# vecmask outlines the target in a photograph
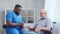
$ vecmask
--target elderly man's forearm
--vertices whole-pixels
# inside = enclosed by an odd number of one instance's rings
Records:
[[[41,30],[50,31],[50,28],[46,27],[42,27],[44,28],[40,28]]]

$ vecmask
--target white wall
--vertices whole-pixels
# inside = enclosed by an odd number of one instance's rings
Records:
[[[45,3],[45,9],[47,9],[48,15],[49,19],[50,17],[54,22],[55,20],[53,19],[55,19],[54,15],[55,17],[55,10],[56,4],[56,0],[46,0]]]
[[[57,31],[58,29],[58,34],[60,34],[60,0],[57,0],[56,3],[56,7],[55,11],[56,9],[55,13],[55,17],[57,24],[57,28],[58,26]]]
[[[56,21],[56,25],[54,29],[53,30],[53,34],[60,34],[60,0],[46,0],[45,3],[45,9],[49,10],[48,11],[48,17],[52,19],[54,21]]]

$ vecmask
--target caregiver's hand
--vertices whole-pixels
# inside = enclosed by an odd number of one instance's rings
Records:
[[[19,26],[23,28],[24,26],[24,24],[22,22],[18,24]]]

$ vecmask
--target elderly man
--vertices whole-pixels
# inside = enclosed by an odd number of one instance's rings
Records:
[[[39,19],[37,23],[33,24],[35,25],[35,27],[33,31],[26,30],[28,31],[25,30],[24,34],[51,34],[52,22],[51,20],[47,18],[47,13],[45,9],[43,9],[40,11],[40,15],[41,19]],[[31,26],[32,26],[32,25],[31,24]]]
[[[44,9],[43,8],[40,12],[40,14],[41,20],[40,18],[36,24],[36,27],[35,32],[40,32],[42,34],[47,34],[49,33],[44,33],[45,30],[45,32],[48,31],[46,32],[51,32],[52,25],[52,21],[51,20],[47,18],[47,11]],[[51,34],[52,33],[50,33],[50,34]]]

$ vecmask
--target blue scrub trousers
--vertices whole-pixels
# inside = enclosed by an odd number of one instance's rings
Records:
[[[6,28],[6,34],[23,34],[23,30],[18,28]]]

